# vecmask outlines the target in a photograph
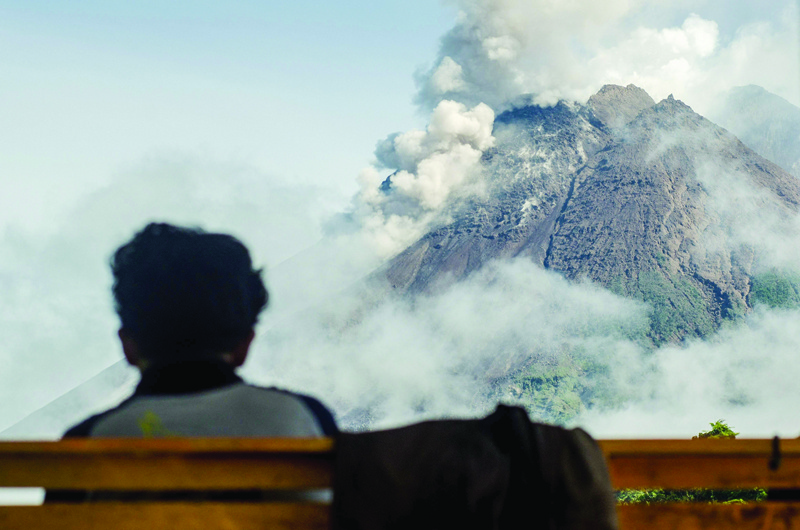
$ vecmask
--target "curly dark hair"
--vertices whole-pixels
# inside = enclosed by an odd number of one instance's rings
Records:
[[[248,250],[239,240],[230,235],[206,232],[198,228],[185,228],[163,223],[151,223],[115,252],[110,261],[114,282],[112,287],[116,310],[126,331],[135,339],[143,356],[152,360],[215,355],[229,351],[249,334],[268,301],[268,294],[261,277],[262,269],[254,270]]]

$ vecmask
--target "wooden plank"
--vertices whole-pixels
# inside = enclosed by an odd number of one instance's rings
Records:
[[[781,440],[780,447],[781,458],[779,468],[775,471],[771,470],[772,440],[608,440],[599,442],[606,456],[613,486],[617,489],[631,488],[635,489],[662,488],[672,489],[699,488],[732,489],[754,487],[800,488],[800,440]]]
[[[327,459],[305,455],[257,455],[227,457],[223,455],[138,455],[119,454],[104,456],[28,455],[11,460],[0,460],[0,487],[41,487],[53,489],[106,489],[161,490],[178,489],[182,490],[225,489],[296,489],[329,487],[332,480],[332,463]]]
[[[154,439],[146,440],[114,439],[70,440],[55,442],[0,442],[0,487],[42,487],[54,489],[113,489],[160,490],[176,489],[189,490],[214,489],[293,489],[330,487],[332,477],[332,440],[328,438],[314,439]]]
[[[109,454],[145,452],[149,454],[158,453],[182,454],[187,453],[234,453],[259,452],[282,453],[330,453],[334,446],[333,438],[316,437],[314,438],[165,438],[149,439],[115,438],[69,439],[53,442],[22,442],[8,441],[0,442],[0,459],[7,455],[55,453],[59,454]]]
[[[709,529],[722,530],[800,530],[800,503],[783,503],[764,502],[752,504],[723,504],[677,503],[642,505],[620,505],[617,509],[620,530],[642,530],[646,529],[671,530],[705,530]]]
[[[784,460],[777,471],[770,471],[767,458],[744,457],[684,456],[675,457],[645,457],[613,458],[608,462],[612,485],[616,489],[652,489],[656,488],[675,489],[700,488],[725,489],[733,489],[759,487],[766,488],[800,488],[800,459]]]
[[[204,439],[88,439],[53,442],[0,442],[0,487],[33,487],[101,489],[233,489],[266,488],[293,489],[330,486],[332,473],[333,441],[328,438],[300,439],[239,439],[208,438]],[[607,458],[614,488],[726,488],[765,487],[800,488],[800,440],[781,440],[781,466],[776,472],[769,469],[772,452],[772,440],[604,440],[599,442]]]
[[[183,530],[223,529],[228,530],[290,530],[294,529],[325,530],[329,528],[330,507],[324,504],[310,503],[158,503],[141,502],[129,503],[109,502],[82,504],[50,504],[37,507],[0,507],[0,528],[7,530],[28,530],[57,528],[63,530],[86,530],[97,529],[134,530],[164,528],[179,528]]]
[[[734,440],[718,439],[702,439],[692,440],[670,439],[623,439],[621,440],[598,440],[599,445],[606,456],[614,457],[626,455],[668,455],[691,454],[716,454],[762,456],[771,455],[772,449],[772,439],[738,439]],[[780,452],[785,456],[800,456],[800,439],[780,439]]]

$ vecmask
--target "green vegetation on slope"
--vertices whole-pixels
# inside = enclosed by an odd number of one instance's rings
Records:
[[[652,306],[648,336],[657,347],[672,340],[690,336],[703,337],[714,332],[716,328],[715,322],[709,311],[709,307],[700,290],[688,280],[676,275],[668,275],[659,271],[644,271],[639,273],[637,278],[628,280],[619,279],[609,285],[609,289],[618,294],[646,302]]]
[[[568,355],[548,363],[537,363],[520,372],[509,385],[509,393],[513,398],[521,401],[532,417],[555,423],[562,424],[578,414],[583,406],[582,398],[588,391],[586,371],[583,363],[577,362]]]
[[[758,275],[753,278],[749,298],[750,305],[754,307],[759,304],[763,304],[773,308],[792,308],[800,306],[800,276],[792,273],[784,273],[777,271],[770,271],[765,273]]]
[[[522,405],[535,420],[563,425],[567,423],[582,411],[595,406],[612,407],[622,404],[626,399],[614,385],[609,368],[578,348],[569,351],[535,362],[516,373],[509,381],[500,399],[509,399]]]

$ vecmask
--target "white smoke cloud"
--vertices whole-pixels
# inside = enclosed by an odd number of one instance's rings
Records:
[[[731,41],[726,43],[721,41],[717,23],[691,14],[679,28],[640,28],[614,47],[600,51],[590,62],[590,70],[596,79],[619,84],[632,83],[642,87],[659,100],[671,92],[702,114],[708,113],[721,93],[735,86],[751,84],[760,85],[797,103],[800,90],[798,75],[797,9],[794,3],[787,5],[780,25],[760,21],[742,26]]]
[[[384,178],[375,167],[366,168],[359,176],[361,191],[356,200],[356,216],[367,239],[371,241],[380,256],[387,257],[399,252],[425,233],[432,223],[441,217],[443,208],[454,195],[463,196],[470,186],[474,186],[479,172],[479,162],[483,152],[494,144],[492,133],[494,113],[487,105],[479,104],[470,109],[458,102],[445,100],[439,103],[433,111],[426,131],[414,130],[390,136],[378,145],[376,151],[379,167],[396,169],[390,178],[390,187],[380,188]]]
[[[463,77],[463,70],[461,66],[448,56],[445,56],[434,71],[430,80],[432,87],[437,93],[442,94],[449,92],[457,92],[463,90],[466,86]]]
[[[798,77],[797,9],[793,2],[785,2],[780,22],[757,20],[742,26],[731,39],[722,39],[718,22],[687,11],[685,5],[663,2],[657,5],[671,15],[684,11],[683,22],[676,26],[657,26],[646,16],[653,3],[640,0],[624,0],[600,3],[587,1],[553,2],[546,0],[462,0],[455,3],[462,9],[457,25],[443,38],[438,58],[430,70],[418,76],[420,103],[431,108],[444,96],[471,105],[483,101],[497,111],[507,108],[520,95],[532,93],[537,104],[553,104],[560,99],[584,101],[604,84],[637,84],[659,100],[672,93],[703,112],[720,92],[733,86],[754,82],[797,103],[800,92]],[[457,83],[441,82],[450,75],[457,79]]]
[[[691,88],[705,76],[703,72],[707,67],[706,61],[719,47],[719,29],[716,22],[703,19],[696,15],[690,15],[680,27],[657,30],[653,28],[638,28],[627,39],[608,49],[601,50],[589,61],[589,69],[599,77],[605,75],[610,83],[621,83],[624,79],[643,87],[657,97],[662,98],[668,93],[675,92],[682,98],[686,97],[687,88]]]
[[[461,11],[457,25],[443,37],[440,54],[430,73],[419,75],[420,92],[419,99],[425,105],[433,105],[442,97],[452,97],[468,104],[484,102],[497,111],[521,94],[533,92],[544,102],[552,103],[573,91],[576,82],[581,82],[581,70],[590,56],[586,52],[597,46],[604,36],[613,34],[616,24],[640,2],[621,0],[603,3],[493,0],[485,1],[466,0],[456,2]],[[464,86],[443,94],[432,75],[445,65],[451,71],[454,64],[460,67]]]

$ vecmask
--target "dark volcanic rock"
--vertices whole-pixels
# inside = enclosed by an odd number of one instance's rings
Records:
[[[588,278],[626,296],[648,301],[652,306],[652,339],[657,343],[714,331],[723,320],[745,312],[754,256],[752,250],[728,241],[708,246],[707,240],[724,232],[731,212],[719,210],[719,194],[729,185],[747,186],[761,195],[765,207],[776,211],[795,212],[800,204],[800,186],[797,179],[750,150],[735,137],[671,97],[655,105],[640,88],[606,87],[584,106],[562,102],[551,108],[526,107],[499,114],[494,125],[497,147],[486,153],[483,160],[490,191],[459,206],[451,223],[432,231],[392,260],[383,271],[395,289],[412,294],[430,290],[465,277],[490,260],[522,256],[574,279]]]

